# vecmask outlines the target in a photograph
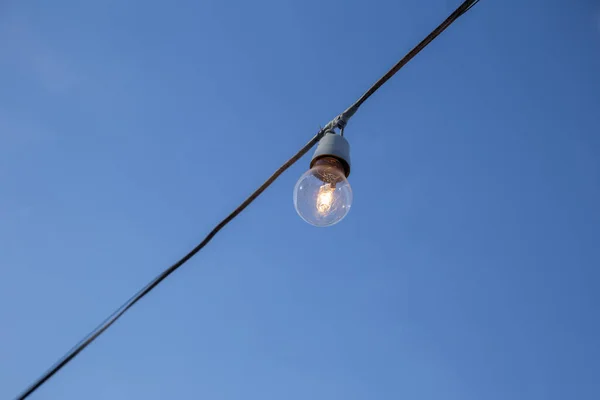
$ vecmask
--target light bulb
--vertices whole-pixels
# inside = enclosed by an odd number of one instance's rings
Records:
[[[301,176],[294,189],[294,204],[297,212],[308,223],[318,227],[330,226],[340,221],[346,216],[350,209],[352,201],[352,191],[343,169],[342,163],[334,157],[324,157],[317,160],[311,169]]]

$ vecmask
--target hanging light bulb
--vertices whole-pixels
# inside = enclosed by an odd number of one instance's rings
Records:
[[[347,179],[350,169],[349,145],[345,138],[332,132],[328,132],[319,143],[311,162],[311,169],[301,176],[294,189],[294,203],[297,213],[307,222],[315,226],[323,227],[332,225],[340,221],[346,216],[350,209],[352,201],[352,190]]]

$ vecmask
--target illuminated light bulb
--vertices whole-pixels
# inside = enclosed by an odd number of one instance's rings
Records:
[[[347,215],[351,208],[353,196],[351,187],[347,179],[350,167],[349,160],[349,145],[343,136],[328,132],[320,142],[311,162],[311,169],[301,176],[294,189],[294,206],[300,217],[310,224],[319,227],[329,226],[338,223]]]
[[[326,157],[317,161],[314,166],[301,177],[297,183],[294,192],[294,203],[297,213],[307,222],[316,226],[330,226],[342,220],[350,210],[352,199],[352,190],[346,178],[340,162],[332,157]]]

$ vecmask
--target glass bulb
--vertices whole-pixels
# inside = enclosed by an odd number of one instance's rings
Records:
[[[294,204],[297,212],[308,223],[319,227],[330,226],[340,221],[346,216],[350,209],[352,201],[352,191],[349,183],[345,175],[343,167],[340,161],[332,157],[325,157],[318,160],[311,169],[301,176],[294,189]]]

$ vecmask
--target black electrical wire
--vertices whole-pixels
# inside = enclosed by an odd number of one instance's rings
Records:
[[[480,0],[466,0],[447,19],[414,48],[382,77],[347,110],[321,130],[303,147],[270,176],[265,182],[232,212],[211,230],[207,236],[201,242],[182,258],[161,273],[114,312],[76,345],[39,378],[18,396],[15,400],[22,400],[27,398],[81,352],[113,324],[136,303],[207,245],[217,233],[236,217],[256,199],[284,172],[310,150],[322,137],[335,121],[343,120],[342,130],[348,120],[361,105],[399,70],[449,26]]]
[[[470,10],[473,6],[477,4],[480,0],[474,0],[476,1],[472,1],[470,5],[460,14],[462,15],[466,13],[466,12]]]
[[[377,81],[350,107],[340,115],[342,128],[347,121],[369,97],[373,94],[413,58],[444,31],[454,22],[480,1],[478,0],[466,0],[456,10],[424,39],[410,51],[384,75]]]
[[[457,19],[469,10],[473,6],[480,0],[467,0],[458,7],[454,12],[423,40],[408,53],[374,84],[373,84],[350,108],[359,107],[374,93],[394,75],[415,56],[438,36]]]
[[[61,359],[56,363],[41,377],[21,394],[16,399],[25,399],[51,377],[76,356],[123,315],[129,309],[155,287],[206,246],[219,231],[238,215],[266,190],[281,174],[291,166],[312,148],[321,138],[324,134],[324,130],[320,130],[306,145],[280,167],[254,192],[232,212],[216,226],[212,230],[201,242],[182,258],[161,273],[142,289],[139,291],[97,327],[85,338],[75,346]]]

